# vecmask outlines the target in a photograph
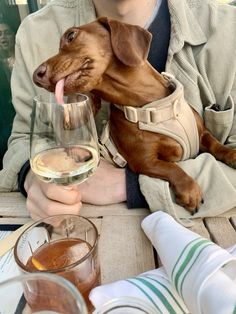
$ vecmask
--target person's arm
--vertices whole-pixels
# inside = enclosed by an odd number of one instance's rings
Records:
[[[82,184],[78,186],[78,188],[82,195],[82,202],[100,205],[117,203],[127,201],[127,206],[129,209],[136,208],[147,208],[148,206],[143,195],[140,190],[138,180],[139,175],[131,171],[128,167],[124,169],[123,168],[119,168],[102,159],[101,160],[99,166],[94,175]]]
[[[16,38],[16,59],[12,75],[12,80],[11,85],[13,102],[16,112],[11,136],[9,140],[9,145],[3,161],[4,168],[0,173],[0,191],[12,191],[18,189],[18,173],[25,190],[25,196],[27,197],[26,204],[32,218],[37,219],[54,213],[79,213],[81,206],[81,194],[76,190],[65,189],[65,188],[44,183],[36,178],[29,169],[27,162],[29,158],[30,148],[30,128],[31,114],[34,95],[41,93],[45,93],[45,91],[36,87],[33,83],[32,78],[33,72],[40,62],[48,57],[53,53],[52,49],[56,50],[59,44],[59,36],[56,23],[52,24],[50,29],[55,35],[49,43],[45,39],[48,35],[48,31],[45,25],[45,31],[41,31],[41,36],[34,36],[34,33],[40,32],[40,25],[36,20],[35,24],[31,18],[26,18],[22,23],[18,31]],[[49,45],[44,48],[43,43]]]
[[[32,105],[32,102],[35,92],[31,78],[28,72],[29,70],[25,62],[25,57],[29,57],[30,53],[26,53],[24,57],[24,50],[21,49],[22,46],[20,42],[16,40],[16,47],[15,51],[16,59],[13,70],[11,83],[12,97],[12,101],[16,111],[16,115],[14,121],[11,135],[8,142],[8,149],[3,158],[3,169],[0,174],[0,191],[12,191],[18,189],[17,176],[20,170],[29,157],[29,141],[30,121],[30,117]],[[25,47],[26,51],[27,47]]]
[[[22,22],[16,34],[15,57],[15,62],[12,74],[11,83],[12,97],[12,101],[15,108],[16,114],[13,125],[11,136],[8,143],[8,149],[3,160],[3,169],[0,173],[0,191],[12,191],[18,189],[17,177],[20,170],[29,158],[30,127],[31,115],[33,100],[36,94],[42,94],[46,93],[43,89],[39,88],[33,83],[32,78],[33,72],[42,61],[45,60],[55,53],[58,49],[60,37],[60,31],[67,28],[68,26],[65,16],[73,16],[74,8],[66,7],[62,10],[56,6],[52,7],[46,6],[43,11],[33,15],[27,16]],[[52,14],[55,10],[59,14]],[[42,28],[42,19],[44,21]],[[62,12],[64,17],[62,20]],[[50,41],[47,40],[50,36]]]
[[[129,170],[118,168],[102,159],[95,173],[90,178],[80,185],[71,187],[63,187],[52,184],[45,183],[39,180],[29,169],[29,165],[27,162],[23,167],[19,175],[19,186],[20,190],[27,198],[27,207],[33,219],[39,219],[54,214],[65,213],[78,214],[82,206],[81,202],[97,205],[104,205],[122,202],[127,200],[128,208],[133,208],[148,207],[146,202],[140,191],[138,183],[138,176]],[[127,181],[127,171],[129,179]],[[129,193],[129,198],[126,197]]]

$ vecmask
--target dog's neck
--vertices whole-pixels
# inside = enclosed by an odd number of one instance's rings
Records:
[[[113,64],[106,71],[100,83],[93,91],[95,95],[109,102],[121,105],[139,107],[156,100],[161,99],[170,95],[172,91],[167,80],[151,66],[149,62],[145,62],[143,65],[134,68]]]

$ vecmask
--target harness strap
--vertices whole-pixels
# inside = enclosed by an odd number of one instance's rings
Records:
[[[112,140],[110,136],[110,128],[109,123],[108,121],[104,127],[104,128],[100,138],[100,145],[99,143],[100,148],[100,152],[103,157],[107,160],[117,165],[122,168],[126,166],[127,162],[123,157],[118,151]]]
[[[125,118],[129,121],[134,123],[141,122],[148,124],[155,124],[169,120],[175,118],[177,118],[179,113],[180,113],[180,108],[178,105],[178,100],[175,100],[173,104],[173,108],[171,105],[167,108],[161,108],[157,110],[156,106],[151,108],[142,107],[134,108],[136,107],[126,106],[122,106],[115,104],[113,105],[119,109],[124,112]],[[156,101],[153,102],[148,104],[148,106],[154,106],[156,105]]]
[[[182,160],[189,158],[193,158],[197,155],[199,148],[199,140],[197,127],[193,112],[190,107],[184,99],[183,86],[170,74],[165,72],[161,74],[173,87],[173,93],[166,97],[147,104],[142,107],[121,106],[116,104],[114,104],[118,109],[124,112],[124,115],[127,120],[133,123],[138,123],[139,129],[166,135],[175,139],[182,146],[183,150]],[[120,155],[109,135],[109,122],[105,126],[100,140],[101,144],[101,154],[107,159],[115,163],[120,167],[124,167],[127,163],[125,159]]]
[[[115,104],[113,105],[122,111],[123,111],[126,119],[131,122],[136,123],[140,122],[148,124],[156,124],[175,118],[177,118],[181,111],[181,106],[178,104],[181,99],[182,95],[181,90],[182,85],[178,85],[179,89],[177,93],[175,85],[175,91],[169,96],[165,98],[154,101],[145,105],[141,107],[123,106]],[[175,79],[173,75],[166,72],[161,72],[163,78],[171,85]]]

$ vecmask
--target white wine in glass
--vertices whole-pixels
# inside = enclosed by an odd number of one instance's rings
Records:
[[[43,181],[60,185],[68,185],[81,183],[94,173],[99,162],[99,154],[97,134],[93,115],[88,96],[81,94],[77,94],[64,97],[64,104],[57,104],[54,94],[47,95],[39,95],[34,98],[34,104],[31,119],[30,150],[30,163],[32,171]]]

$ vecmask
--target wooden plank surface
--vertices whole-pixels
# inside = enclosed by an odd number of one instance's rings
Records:
[[[20,193],[15,192],[12,192],[8,193],[0,193],[0,216],[5,217],[3,216],[14,217],[29,217],[29,214],[26,208],[25,199]]]
[[[221,217],[212,217],[210,218],[204,218],[205,222],[207,229],[208,229],[211,236],[212,241],[224,248],[228,248],[236,243],[236,232],[229,219]]]
[[[231,223],[235,230],[236,230],[236,215],[232,217],[231,216],[230,221]]]
[[[14,224],[18,225],[19,224],[23,224],[27,223],[30,219],[30,217],[9,217],[5,218],[0,218],[0,224],[9,224],[14,225]]]
[[[140,224],[144,217],[151,213],[146,209],[136,209],[128,210],[125,203],[121,203],[104,206],[95,206],[87,204],[82,207],[81,214],[91,219],[97,227],[100,236],[99,243],[99,251],[101,266],[102,283],[107,283],[116,280],[133,276],[157,267],[155,264],[155,258],[152,245],[143,232]],[[227,213],[227,217],[196,219],[194,225],[189,229],[202,236],[210,239],[224,248],[229,247],[236,243],[236,207]],[[20,193],[14,193],[0,193],[0,224],[24,224],[30,219],[29,214],[26,208],[25,199]]]
[[[210,239],[210,235],[204,224],[204,223],[202,219],[195,219],[194,221],[194,225],[188,229],[190,229],[190,230],[206,238]]]
[[[115,216],[108,216],[103,218],[102,223],[102,231],[100,239],[100,245],[102,282],[105,283],[129,277],[134,276],[151,269],[155,268],[153,249],[151,244],[141,229],[141,220],[145,217],[135,216],[137,217],[123,216],[119,217]],[[104,267],[106,264],[106,270]]]
[[[140,208],[127,210],[126,203],[118,203],[120,204],[115,204],[99,206],[96,206],[88,204],[84,204],[81,210],[81,215],[85,215],[87,217],[97,217],[107,215],[126,215],[130,216],[134,215],[138,215],[142,216],[150,212],[146,209]],[[29,214],[26,208],[25,199],[20,193],[14,192],[9,193],[0,193],[0,216],[4,217],[29,217]]]

